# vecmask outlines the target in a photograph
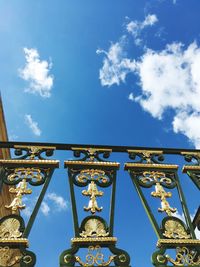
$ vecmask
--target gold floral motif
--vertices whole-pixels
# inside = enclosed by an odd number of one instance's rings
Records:
[[[99,181],[103,183],[107,183],[109,180],[107,176],[105,175],[105,171],[96,169],[85,169],[87,170],[82,170],[78,176],[77,175],[77,179],[79,182],[83,182],[88,180],[95,181]]]
[[[33,180],[31,179],[36,179],[36,181],[41,181],[43,179],[43,175],[41,171],[41,169],[35,168],[15,168],[13,174],[12,172],[9,176],[8,174],[8,179],[9,181],[13,181],[17,178],[20,178],[28,180],[28,179]]]
[[[11,249],[7,246],[5,247],[0,247],[0,266],[3,267],[9,267],[13,266],[21,261],[19,260],[23,257],[20,255],[16,255],[15,251]]]
[[[168,220],[167,220],[164,225],[164,230],[163,236],[168,237],[166,238],[183,239],[187,239],[192,237],[188,234],[187,233],[183,225],[179,222],[175,220],[170,220],[172,219]]]
[[[90,201],[89,199],[88,207],[85,207],[84,205],[84,210],[87,211],[91,210],[89,211],[94,214],[96,211],[100,211],[104,208],[102,207],[98,207],[97,201],[96,198],[98,196],[103,196],[103,192],[102,191],[98,191],[97,186],[94,181],[90,181],[92,182],[88,185],[88,190],[83,190],[82,193],[84,196],[90,196]]]
[[[91,218],[85,223],[84,228],[86,230],[81,232],[83,233],[80,233],[80,236],[85,237],[104,237],[109,235],[109,232],[106,232],[106,230],[104,224],[99,220],[95,218]]]
[[[14,238],[14,239],[18,238],[22,236],[22,232],[19,231],[20,227],[20,223],[17,219],[13,218],[9,218],[5,220],[0,224],[0,240],[5,238],[10,239]]]
[[[197,252],[193,250],[190,250],[186,247],[178,247],[176,250],[176,258],[175,260],[173,259],[168,255],[166,255],[166,257],[170,263],[171,262],[174,266],[200,266],[200,256],[197,257]]]
[[[101,251],[101,247],[98,245],[96,246],[89,246],[88,250],[88,254],[86,256],[86,262],[83,262],[79,256],[75,256],[76,262],[77,262],[82,266],[87,267],[91,267],[95,265],[98,266],[107,266],[113,261],[116,256],[114,255],[108,257],[110,258],[106,261],[104,261],[104,255]],[[95,255],[92,253],[96,252],[96,254]]]
[[[164,172],[152,171],[147,171],[143,172],[143,178],[141,178],[142,183],[146,183],[150,180],[155,181],[155,191],[150,193],[153,197],[157,197],[161,199],[161,208],[158,208],[158,211],[161,212],[166,212],[169,217],[170,215],[171,217],[172,213],[176,212],[177,209],[175,208],[170,207],[170,206],[166,198],[168,198],[172,196],[171,192],[166,192],[161,184],[163,182],[169,185],[173,182],[172,181],[170,178],[167,178]]]
[[[23,209],[26,207],[25,204],[22,203],[22,196],[25,194],[31,194],[32,192],[32,190],[27,188],[27,184],[26,179],[23,179],[18,185],[16,188],[10,188],[9,191],[11,193],[16,194],[16,196],[13,200],[10,205],[5,205],[6,208],[12,210],[12,214],[18,213],[17,212],[18,210]]]

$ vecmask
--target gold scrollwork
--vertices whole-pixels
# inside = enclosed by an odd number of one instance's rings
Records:
[[[102,191],[98,191],[97,186],[94,181],[90,181],[92,182],[88,185],[88,190],[83,190],[82,193],[84,196],[90,196],[90,201],[89,199],[88,207],[85,207],[84,205],[84,210],[87,211],[91,210],[89,211],[94,214],[96,211],[100,211],[104,208],[102,207],[98,207],[97,201],[96,198],[98,196],[103,196],[103,192]]]
[[[19,260],[23,257],[20,255],[16,255],[16,253],[11,249],[7,246],[5,247],[0,247],[0,266],[3,267],[9,267],[13,266],[21,261]]]
[[[91,218],[85,223],[84,228],[86,230],[81,232],[83,233],[80,233],[80,236],[85,237],[104,237],[109,235],[109,232],[106,232],[106,230],[104,224],[99,220],[95,218]]]
[[[172,184],[172,180],[170,178],[166,177],[165,173],[164,172],[154,171],[144,171],[143,173],[143,177],[140,179],[142,183],[147,184],[148,184],[148,182],[165,183],[166,185],[170,185]]]
[[[10,181],[14,181],[16,179],[24,179],[28,180],[37,179],[35,180],[39,182],[43,179],[43,175],[41,169],[37,168],[15,168],[12,173],[8,175],[8,180]]]
[[[114,260],[115,256],[116,255],[109,256],[109,259],[106,261],[104,261],[104,255],[101,251],[101,247],[98,245],[96,246],[89,246],[88,250],[88,254],[86,256],[86,262],[83,262],[79,256],[75,256],[76,262],[77,262],[82,266],[87,267],[94,266],[96,264],[98,266],[106,266],[110,265],[110,263]],[[96,252],[96,255],[92,254],[95,252]]]
[[[166,257],[170,263],[171,262],[174,266],[200,266],[200,256],[197,256],[197,252],[192,250],[190,250],[186,247],[178,247],[176,250],[176,258],[175,260],[170,257],[169,255],[166,255]]]
[[[19,209],[23,209],[27,206],[22,202],[22,196],[25,194],[31,194],[32,192],[32,190],[27,188],[27,184],[26,179],[23,179],[17,186],[16,188],[11,188],[10,187],[9,192],[17,195],[15,197],[12,201],[10,205],[6,205],[4,206],[8,209],[11,209],[12,213],[13,214],[17,213]]]
[[[85,169],[87,170],[82,170],[78,176],[77,175],[77,180],[82,183],[83,182],[88,181],[86,180],[94,181],[98,181],[103,183],[103,184],[108,182],[109,180],[107,176],[105,175],[105,171],[96,169]]]

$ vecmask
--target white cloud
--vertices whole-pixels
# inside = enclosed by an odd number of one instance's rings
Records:
[[[141,35],[142,31],[147,27],[152,26],[157,22],[158,22],[158,19],[156,15],[154,14],[148,14],[142,22],[136,20],[132,21],[129,22],[126,26],[127,31],[133,35],[134,39],[136,45],[139,46],[142,44],[142,40]]]
[[[109,86],[115,84],[119,85],[121,82],[125,82],[127,74],[130,73],[134,74],[139,80],[139,84],[141,89],[141,93],[133,98],[133,95],[129,95],[129,99],[140,104],[143,109],[151,114],[155,118],[162,119],[165,112],[169,109],[173,111],[172,123],[173,129],[175,133],[181,133],[188,137],[190,141],[194,144],[196,148],[200,148],[200,124],[200,48],[195,41],[186,47],[181,43],[174,43],[168,44],[162,51],[155,51],[151,49],[147,49],[144,53],[138,60],[125,57],[124,47],[120,43],[112,44],[104,59],[102,68],[100,71],[101,84]],[[117,59],[116,61],[109,59],[111,50],[111,49],[116,46],[118,47]],[[125,61],[132,64],[127,64],[125,70],[119,67]],[[112,71],[116,69],[117,67],[117,72]]]
[[[50,212],[50,208],[48,204],[46,203],[48,202],[43,201],[41,205],[41,212],[46,216],[48,216]]]
[[[31,130],[36,136],[40,136],[41,135],[41,131],[39,127],[38,128],[38,123],[34,121],[33,120],[31,115],[29,114],[27,114],[24,116],[25,120],[25,121],[28,126]]]
[[[135,63],[134,59],[133,61],[125,57],[125,52],[124,54],[123,48],[125,44],[125,40],[123,37],[120,41],[111,45],[109,51],[107,52],[103,50],[97,50],[96,53],[99,54],[103,53],[105,56],[103,62],[103,67],[100,69],[99,76],[102,86],[110,86],[114,84],[115,84],[119,85],[120,83],[125,81],[126,75],[135,69]]]
[[[62,211],[60,210],[65,210],[69,209],[69,203],[67,201],[66,202],[62,196],[55,194],[57,193],[51,192],[53,193],[48,193],[46,197],[46,199],[53,201],[53,203],[55,203],[57,210]]]
[[[43,97],[46,98],[51,96],[51,90],[53,86],[53,76],[48,74],[52,66],[52,64],[45,60],[41,62],[40,57],[38,52],[36,49],[32,49],[24,48],[24,51],[26,60],[26,64],[24,68],[23,69],[19,69],[19,74],[21,78],[30,83],[29,84],[28,88],[24,91],[32,93],[37,94],[38,94]]]
[[[189,138],[190,141],[194,144],[196,148],[200,148],[200,129],[197,127],[200,122],[200,70],[200,50],[195,41],[186,48],[180,43],[174,43],[167,45],[165,49],[159,52],[151,50],[147,50],[146,52],[137,63],[137,75],[139,76],[142,93],[140,96],[135,99],[141,106],[155,118],[161,119],[164,113],[168,109],[174,110],[174,116],[172,120],[173,129],[176,133],[180,132]]]
[[[128,98],[130,101],[134,101],[135,97],[134,99],[134,94],[132,93],[130,93],[128,97]]]

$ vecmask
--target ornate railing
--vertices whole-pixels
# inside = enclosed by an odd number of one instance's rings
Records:
[[[191,220],[184,193],[179,177],[179,166],[171,161],[173,155],[179,158],[179,165],[183,163],[182,169],[183,175],[187,175],[197,188],[200,189],[200,151],[179,149],[128,147],[58,144],[50,144],[15,142],[0,142],[0,149],[9,148],[14,151],[12,159],[0,160],[0,186],[9,186],[9,191],[13,196],[13,200],[4,207],[9,210],[11,214],[0,219],[0,266],[16,266],[31,267],[36,265],[36,255],[28,249],[28,237],[53,174],[55,168],[63,168],[58,160],[46,159],[52,156],[55,150],[72,151],[74,159],[64,161],[64,167],[68,172],[74,227],[74,236],[71,240],[71,247],[61,253],[60,258],[60,267],[75,266],[130,266],[130,255],[122,249],[117,247],[117,239],[114,235],[114,219],[117,173],[120,167],[120,163],[108,159],[116,153],[124,153],[124,169],[129,173],[135,188],[158,238],[157,249],[152,256],[152,264],[157,267],[176,266],[200,266],[200,242],[195,235],[195,228],[200,226],[200,212],[199,208],[193,221]],[[26,208],[22,198],[32,193],[35,187],[41,186],[41,190],[38,198],[29,220],[26,225],[19,211]],[[104,197],[108,198],[110,193],[110,210],[106,209],[99,204]],[[179,213],[183,212],[184,220],[176,216],[177,206],[169,204],[176,194],[177,196],[173,202],[174,203],[178,200]],[[153,201],[160,202],[158,212],[162,214],[162,218],[152,210],[151,205]],[[83,203],[77,203],[77,194],[83,195]],[[83,188],[82,192],[74,189]],[[127,156],[131,159],[127,162]]]

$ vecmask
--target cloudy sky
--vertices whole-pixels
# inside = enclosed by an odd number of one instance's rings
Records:
[[[10,141],[28,141],[90,144],[190,148],[200,148],[200,40],[199,19],[200,2],[196,0],[100,0],[36,1],[16,0],[10,1],[0,0],[0,36],[1,40],[0,61],[1,76],[0,85]],[[61,170],[56,172],[44,201],[31,238],[31,248],[37,252],[38,258],[37,267],[49,266],[53,267],[57,266],[58,256],[61,251],[68,248],[70,244],[69,239],[73,236],[71,220],[70,201],[66,173]],[[142,238],[135,246],[128,236],[137,237],[135,230],[140,226],[142,220],[147,226],[147,219],[131,184],[129,177],[121,172],[124,182],[119,179],[117,208],[128,204],[133,206],[128,215],[129,222],[121,228],[116,224],[116,233],[119,237],[119,246],[128,250],[132,258],[132,266],[148,267],[150,256],[155,247],[156,239],[150,226],[143,229]],[[23,216],[29,216],[38,192],[30,199],[25,199],[28,208]],[[123,186],[130,188],[125,201],[121,190]],[[116,215],[117,222],[125,214],[119,209]],[[194,200],[191,204],[191,216],[195,211],[197,204]],[[61,161],[72,155],[58,154]],[[144,248],[143,243],[146,235],[150,245]],[[192,185],[188,194],[197,193]],[[139,217],[134,213],[137,204]],[[47,235],[50,241],[46,245],[45,240]],[[37,237],[39,228],[41,240]],[[58,230],[54,232],[55,224]]]

